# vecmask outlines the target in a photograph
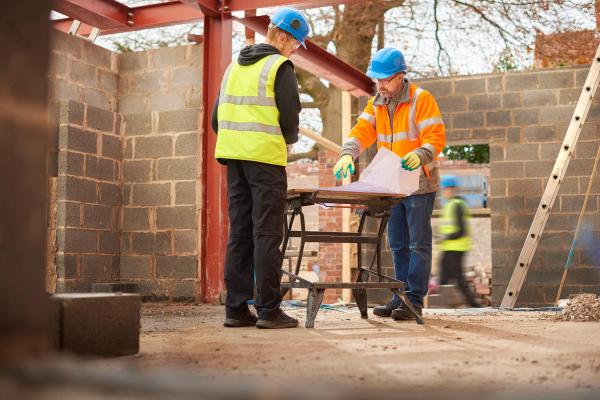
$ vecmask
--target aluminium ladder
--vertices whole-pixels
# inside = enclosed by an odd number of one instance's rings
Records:
[[[571,120],[548,182],[546,186],[532,223],[501,304],[502,308],[513,308],[516,302],[538,245],[550,212],[558,193],[560,185],[563,179],[588,113],[600,81],[600,45],[599,45],[593,60]]]

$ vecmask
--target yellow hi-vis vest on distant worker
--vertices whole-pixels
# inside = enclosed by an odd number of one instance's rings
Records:
[[[276,75],[279,68],[288,58],[278,54],[273,54],[265,57],[251,65],[241,65],[235,61],[230,64],[226,71],[221,85],[218,110],[218,134],[215,153],[216,159],[231,159],[252,161],[283,166],[287,166],[287,152],[286,143],[279,124],[279,111],[276,104],[274,88]]]
[[[443,208],[442,217],[440,223],[439,232],[444,236],[452,234],[459,230],[458,222],[455,217],[455,207],[461,207],[463,214],[463,219],[465,230],[465,234],[460,238],[449,240],[443,240],[441,244],[442,251],[455,251],[466,252],[471,249],[470,226],[470,212],[468,207],[462,199],[454,198],[449,200]]]

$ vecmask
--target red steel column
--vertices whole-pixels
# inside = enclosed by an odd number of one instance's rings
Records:
[[[214,155],[217,135],[213,132],[211,125],[211,118],[215,101],[219,91],[221,80],[225,70],[231,61],[232,43],[232,20],[230,15],[222,14],[218,16],[205,16],[204,21],[203,92],[204,109],[203,118],[203,136],[202,145],[203,166],[202,181],[203,195],[200,240],[201,245],[200,254],[200,267],[202,286],[202,301],[212,303],[218,303],[224,287],[223,281],[224,263],[228,230],[226,178],[226,169],[215,160]]]

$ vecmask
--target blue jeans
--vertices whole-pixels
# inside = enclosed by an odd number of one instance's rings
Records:
[[[414,306],[423,307],[423,298],[427,293],[432,261],[432,237],[431,218],[435,196],[435,192],[419,195],[409,196],[400,203],[392,207],[391,214],[388,224],[388,234],[389,244],[393,257],[396,279],[403,281],[406,285],[407,296]],[[392,301],[400,303],[400,299],[395,295]]]

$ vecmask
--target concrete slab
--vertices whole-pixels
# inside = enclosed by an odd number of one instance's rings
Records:
[[[60,346],[62,350],[84,355],[105,356],[118,356],[136,354],[139,350],[140,314],[140,306],[141,302],[139,294],[105,293],[73,293],[69,294],[58,294],[51,297],[60,304]]]

